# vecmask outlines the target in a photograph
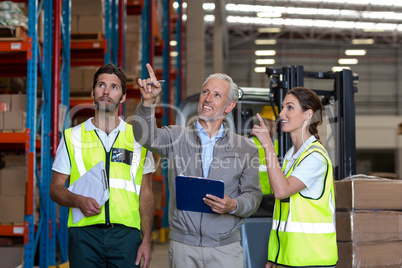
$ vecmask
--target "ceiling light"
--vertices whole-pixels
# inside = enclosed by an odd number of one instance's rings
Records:
[[[213,3],[203,3],[203,9],[206,10],[215,10],[215,4]]]
[[[256,45],[274,45],[278,42],[274,39],[256,39],[255,42]]]
[[[177,46],[177,41],[173,40],[172,40],[169,42],[170,46]]]
[[[339,72],[343,70],[344,69],[349,69],[349,70],[352,68],[345,66],[333,66],[332,69],[333,72]]]
[[[257,17],[274,18],[278,18],[283,16],[282,15],[281,13],[269,12],[259,12],[255,15],[257,15]]]
[[[366,5],[377,6],[397,6],[401,7],[402,6],[402,2],[399,1],[401,0],[390,0],[386,1],[372,0],[350,0],[346,2],[349,4],[361,5],[368,6]],[[312,3],[313,2],[323,4],[321,3],[326,3],[330,4],[339,3],[343,4],[347,1],[343,0],[287,0],[290,2],[295,2],[299,4],[299,2],[308,2]]]
[[[177,57],[178,56],[178,52],[176,51],[171,51],[170,54],[171,57]]]
[[[358,62],[358,60],[357,59],[349,58],[342,58],[338,60],[338,63],[342,65],[346,65],[357,64]]]
[[[208,14],[204,16],[204,21],[209,22],[214,22],[215,20],[215,16],[210,14]]]
[[[345,55],[350,56],[362,56],[366,55],[366,50],[345,50]]]
[[[273,59],[256,59],[255,63],[258,65],[271,65],[275,64],[275,60]]]
[[[328,20],[320,19],[322,20],[310,19],[284,18],[264,18],[248,16],[235,16],[229,15],[226,19],[229,24],[234,24],[261,25],[276,25],[280,26],[311,27],[316,27],[336,29],[352,29],[352,28],[361,30],[366,29],[382,29],[386,31],[395,31],[402,32],[402,25],[391,23],[386,23],[364,22],[354,21]],[[276,33],[280,32],[280,28],[271,28],[270,26],[269,30],[265,30],[268,28],[261,28],[257,30],[261,33]]]
[[[254,70],[256,73],[265,73],[266,69],[266,67],[255,67]]]
[[[366,44],[369,45],[374,43],[374,39],[353,39],[352,42],[352,44],[357,45],[362,45]]]
[[[364,32],[384,32],[384,29],[378,29],[372,28],[374,29],[363,29]]]
[[[281,28],[258,28],[258,32],[261,33],[279,33],[281,32]]]
[[[274,56],[276,53],[276,51],[274,50],[256,50],[255,53],[256,56]]]

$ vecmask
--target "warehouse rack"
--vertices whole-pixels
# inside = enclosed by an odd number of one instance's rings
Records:
[[[27,178],[25,204],[25,221],[23,225],[0,225],[0,235],[5,236],[24,236],[24,263],[27,263],[26,267],[32,267],[34,254],[34,203],[35,181],[34,175],[35,171],[36,145],[35,139],[36,133],[36,104],[37,82],[37,58],[39,48],[37,36],[36,17],[37,5],[35,1],[29,1],[29,11],[28,36],[21,37],[22,40],[0,41],[0,50],[2,54],[0,65],[2,76],[27,76],[27,108],[26,129],[25,133],[0,133],[0,143],[7,144],[17,147],[24,144],[27,161]]]
[[[124,0],[104,0],[105,22],[105,32],[92,39],[80,40],[71,40],[70,30],[71,16],[71,0],[26,0],[17,2],[28,3],[28,36],[21,36],[21,40],[0,41],[0,51],[4,52],[0,60],[1,76],[27,76],[27,114],[26,131],[22,133],[0,133],[0,142],[3,148],[19,148],[26,151],[27,167],[27,178],[25,216],[25,224],[15,225],[0,225],[0,236],[24,236],[24,267],[33,267],[35,255],[39,256],[39,267],[47,267],[67,261],[67,208],[59,207],[59,219],[56,215],[56,205],[49,197],[49,186],[52,172],[51,167],[62,129],[70,126],[68,118],[64,121],[64,125],[59,127],[59,110],[63,108],[68,111],[69,107],[85,103],[85,99],[70,99],[69,84],[70,66],[97,66],[111,62],[124,68],[125,13],[142,15],[142,32],[150,35],[143,39],[143,68],[146,62],[152,63],[156,51],[162,51],[163,61],[163,70],[169,70],[167,73],[157,69],[157,75],[162,75],[168,91],[164,91],[163,103],[170,103],[169,95],[171,82],[177,77],[177,95],[181,96],[182,60],[177,61],[177,71],[170,71],[170,48],[169,43],[171,36],[171,11],[172,1],[164,0],[163,46],[156,49],[153,40],[154,22],[151,15],[156,3],[151,0],[128,0],[126,5]],[[39,223],[35,231],[35,189],[37,185],[40,197],[40,212]],[[42,77],[43,87],[40,110],[37,112],[38,74]],[[38,20],[40,12],[43,12],[44,23],[43,40],[38,37]],[[181,47],[182,33],[181,14],[176,31],[178,47]],[[165,125],[169,122],[168,111],[159,109]],[[162,213],[167,224],[167,209]],[[83,58],[83,51],[92,57]],[[56,262],[56,250],[61,254]],[[40,140],[35,140],[40,129]],[[178,52],[180,57],[183,48]],[[181,100],[179,96],[176,102]],[[139,96],[137,91],[134,95]]]
[[[158,15],[162,15],[163,19],[162,25],[156,25],[162,29],[162,37],[160,42],[155,42],[155,24],[157,24],[155,18],[156,11],[155,10],[156,6],[153,0],[144,1],[142,12],[142,78],[149,77],[145,63],[150,63],[153,67],[154,58],[162,56],[162,69],[154,68],[156,76],[166,81],[163,85],[162,98],[163,107],[161,111],[162,119],[162,125],[165,126],[173,123],[169,109],[169,104],[174,104],[178,107],[182,98],[183,72],[183,62],[182,57],[184,49],[182,43],[184,31],[182,20],[183,9],[181,0],[176,1],[180,6],[175,14],[172,7],[173,1],[169,0],[165,0],[161,1],[163,13]],[[160,234],[160,242],[165,242],[165,231],[168,226],[168,206],[169,194],[166,190],[167,180],[167,169],[162,169],[162,176],[154,176],[152,180],[157,180],[163,183],[163,211],[155,211],[155,214],[162,218]],[[172,32],[175,32],[178,56],[176,60],[176,68],[172,70],[171,57],[170,55],[171,49],[169,44],[172,39]],[[175,80],[176,85],[175,102],[173,99],[172,85]],[[172,25],[176,21],[176,28]]]

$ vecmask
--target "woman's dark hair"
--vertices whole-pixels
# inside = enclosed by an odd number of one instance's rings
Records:
[[[310,89],[303,87],[296,87],[288,91],[287,95],[290,94],[297,98],[303,110],[306,111],[310,109],[314,112],[309,125],[309,130],[310,134],[314,135],[319,142],[320,138],[318,134],[318,128],[317,130],[318,125],[321,125],[322,121],[322,115],[323,107],[320,99],[316,93]]]
[[[114,74],[120,79],[122,90],[123,95],[127,94],[126,93],[126,88],[127,78],[125,73],[124,70],[119,67],[114,66],[114,65],[110,63],[108,64],[103,66],[98,69],[94,75],[93,84],[93,89],[95,88],[97,81],[98,83],[98,78],[100,75],[105,73],[110,74]]]

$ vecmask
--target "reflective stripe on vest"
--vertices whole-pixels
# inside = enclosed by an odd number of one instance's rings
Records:
[[[141,147],[134,139],[131,125],[126,124],[126,130],[119,132],[111,149],[110,153],[106,153],[102,143],[97,135],[95,131],[86,131],[83,123],[82,124],[66,130],[65,135],[66,144],[70,159],[71,165],[70,184],[72,184],[88,170],[100,161],[104,161],[106,167],[109,167],[107,176],[109,181],[110,198],[109,199],[109,214],[110,222],[122,224],[140,229],[139,202],[139,196],[141,187],[144,162],[147,150]],[[101,214],[90,217],[86,217],[77,223],[72,223],[71,214],[71,208],[70,212],[68,226],[71,227],[92,225],[106,222],[105,206],[102,206]],[[105,156],[109,156],[108,160]]]
[[[320,153],[324,158],[326,162],[327,168],[326,176],[324,182],[324,187],[322,195],[316,199],[305,197],[300,193],[295,194],[284,200],[275,200],[275,205],[273,222],[269,242],[268,259],[281,265],[296,267],[301,266],[334,266],[337,262],[337,251],[335,221],[335,211],[332,164],[324,147],[316,141],[309,146],[294,163],[285,176],[290,177],[294,167],[296,167],[309,155],[314,152]],[[283,171],[286,169],[287,160],[283,166]]]

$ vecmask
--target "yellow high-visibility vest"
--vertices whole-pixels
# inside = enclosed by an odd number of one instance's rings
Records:
[[[294,168],[298,166],[307,156],[314,152],[320,153],[325,159],[327,168],[322,195],[316,199],[303,196],[300,192],[282,200],[275,199],[275,206],[271,232],[269,240],[268,253],[268,260],[281,265],[295,267],[326,266],[335,266],[338,260],[336,238],[335,215],[335,201],[333,181],[333,173],[332,164],[324,147],[317,140],[308,147],[294,163],[286,175],[287,179],[290,176]],[[283,171],[285,170],[287,162],[286,160],[283,166]]]
[[[77,223],[73,223],[71,207],[69,210],[68,227],[77,227],[98,224],[105,224],[110,223],[119,224],[140,229],[139,196],[142,181],[144,161],[146,156],[147,150],[137,143],[134,139],[132,126],[126,123],[126,130],[119,132],[113,145],[110,152],[106,152],[104,147],[95,130],[89,131],[85,130],[84,123],[64,131],[65,140],[71,164],[70,185],[83,175],[83,174],[101,161],[104,161],[109,185],[109,199],[106,204],[102,206],[101,214],[89,217],[85,217]]]

